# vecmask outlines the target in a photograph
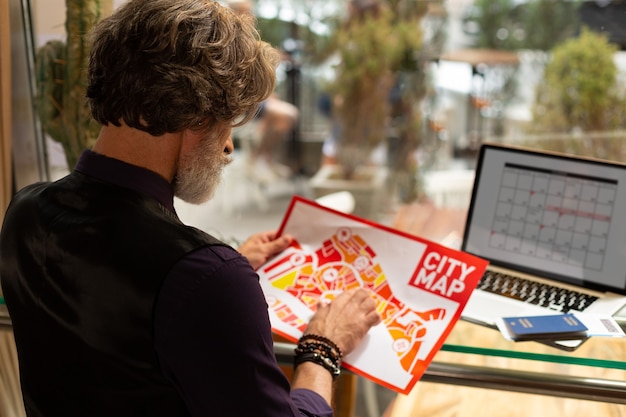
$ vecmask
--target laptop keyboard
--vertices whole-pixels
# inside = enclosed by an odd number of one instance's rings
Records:
[[[487,271],[482,278],[477,287],[482,290],[522,301],[565,313],[571,310],[581,312],[599,298],[586,294],[524,279],[497,272]]]

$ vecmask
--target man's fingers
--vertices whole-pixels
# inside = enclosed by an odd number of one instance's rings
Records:
[[[289,246],[291,242],[291,238],[287,236],[281,236],[270,243],[271,247],[275,250],[282,250]]]
[[[365,317],[365,321],[370,327],[378,325],[382,320],[382,318],[375,308],[374,310],[368,313]]]

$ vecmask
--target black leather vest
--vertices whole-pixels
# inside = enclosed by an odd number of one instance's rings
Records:
[[[151,198],[74,172],[56,183],[35,184],[24,189],[13,199],[6,215],[0,240],[0,277],[5,297],[13,323],[20,365],[20,374],[25,406],[29,417],[146,416],[187,416],[188,412],[176,390],[162,375],[153,346],[152,316],[155,300],[167,272],[183,255],[201,246],[221,244],[218,240],[196,229],[183,225],[176,216]]]

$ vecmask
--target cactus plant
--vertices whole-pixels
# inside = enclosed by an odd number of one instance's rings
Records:
[[[54,140],[61,143],[65,152],[67,162],[70,169],[74,167],[82,150],[91,146],[98,135],[99,125],[92,119],[85,99],[86,73],[90,46],[86,35],[100,18],[105,0],[66,0],[66,42],[55,40],[49,41],[37,51],[36,60],[37,88],[36,107],[43,130]]]

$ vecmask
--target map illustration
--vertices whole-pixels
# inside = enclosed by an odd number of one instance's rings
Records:
[[[264,270],[271,285],[296,297],[311,310],[315,311],[317,304],[324,298],[333,299],[336,293],[362,286],[373,291],[378,311],[384,324],[393,340],[392,348],[396,353],[402,366],[407,372],[411,372],[416,363],[421,339],[427,334],[427,328],[423,323],[433,320],[442,320],[446,313],[445,309],[438,308],[423,312],[412,310],[394,296],[382,268],[376,262],[376,252],[359,236],[353,234],[350,228],[343,227],[323,243],[321,247],[311,254],[295,251],[286,254],[266,266]],[[280,319],[303,332],[307,323],[292,312],[285,303],[273,297],[270,307]]]
[[[266,299],[273,331],[294,342],[300,337],[321,301],[333,299],[342,292],[359,286],[371,290],[382,322],[370,330],[363,343],[344,359],[343,367],[401,393],[407,393],[421,376],[460,316],[464,306],[487,266],[487,261],[347,214],[332,211],[300,197],[294,197],[278,233],[291,235],[294,239],[289,248],[257,270]],[[313,219],[316,227],[310,227]]]

